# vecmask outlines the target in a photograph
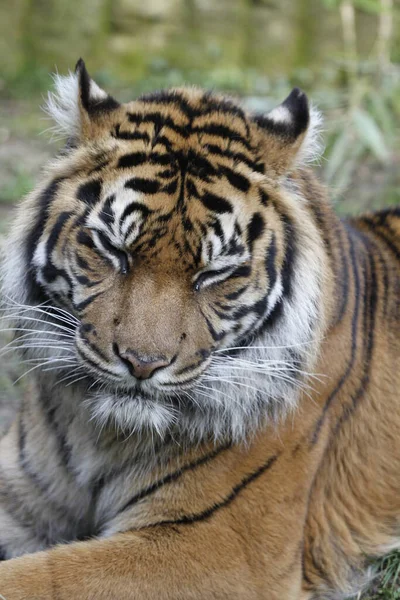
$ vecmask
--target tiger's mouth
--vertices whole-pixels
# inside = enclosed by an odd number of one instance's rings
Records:
[[[140,402],[165,403],[176,406],[180,405],[184,400],[183,391],[188,388],[187,384],[171,383],[163,389],[158,388],[153,386],[146,381],[142,382],[138,381],[131,385],[116,384],[110,383],[105,387],[103,382],[91,376],[88,376],[88,388],[93,395],[100,395],[103,393],[114,398],[115,403],[119,403],[122,398],[125,404],[129,402],[136,403]]]

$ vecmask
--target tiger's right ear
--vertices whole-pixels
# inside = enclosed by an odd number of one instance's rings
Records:
[[[322,145],[320,139],[321,115],[314,107],[310,106],[306,95],[299,88],[294,88],[287,98],[281,104],[265,115],[256,115],[252,119],[257,126],[260,145],[264,149],[267,167],[271,168],[278,176],[283,175],[295,165],[301,165],[316,160],[322,152]]]
[[[44,109],[47,114],[52,118],[55,123],[54,131],[69,138],[85,138],[92,137],[96,130],[100,117],[118,108],[120,104],[97,85],[87,72],[84,61],[80,58],[76,65],[74,73],[70,72],[67,76],[61,76],[57,74],[54,77],[55,91],[49,93]]]

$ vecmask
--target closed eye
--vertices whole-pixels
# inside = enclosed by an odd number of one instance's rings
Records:
[[[101,231],[91,229],[95,243],[99,250],[105,253],[106,258],[108,258],[119,271],[121,274],[126,275],[129,271],[130,266],[128,254],[124,251],[114,246]]]

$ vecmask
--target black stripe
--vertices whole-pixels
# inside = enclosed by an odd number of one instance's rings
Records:
[[[222,246],[226,245],[225,244],[225,236],[220,222],[217,217],[214,220],[209,223],[209,225],[214,231],[220,241]]]
[[[48,238],[46,245],[46,252],[49,259],[53,250],[58,240],[62,230],[64,226],[71,216],[70,212],[61,212],[57,218],[56,222],[52,228],[51,232]]]
[[[243,286],[236,291],[225,295],[225,298],[228,300],[235,300],[248,290],[248,286]]]
[[[183,96],[176,91],[171,91],[163,90],[161,91],[155,92],[143,95],[138,98],[138,101],[145,103],[157,103],[168,106],[174,105],[178,107],[185,116],[191,119],[195,116],[196,112],[194,108],[190,104]]]
[[[71,471],[69,464],[71,456],[71,447],[68,442],[65,432],[61,430],[61,428],[56,418],[57,406],[51,406],[52,396],[48,396],[44,389],[39,397],[40,405],[42,409],[42,413],[46,422],[46,426],[51,432],[58,447],[58,456],[61,460],[62,465],[69,474]]]
[[[77,351],[83,361],[88,364],[92,366],[93,369],[97,372],[99,371],[113,376],[115,378],[115,374],[110,370],[109,370],[101,365],[99,365],[95,362],[92,359],[82,352],[81,348],[77,347]]]
[[[83,270],[89,271],[93,271],[93,270],[89,265],[85,259],[81,256],[79,254],[75,253],[76,263],[79,268]]]
[[[291,297],[296,255],[296,245],[297,237],[295,227],[291,220],[287,215],[282,214],[280,215],[284,225],[285,241],[286,246],[285,251],[284,259],[281,272],[282,280],[283,296],[289,298]]]
[[[212,154],[226,158],[231,159],[235,164],[242,163],[249,167],[253,171],[260,172],[264,172],[264,166],[257,162],[252,160],[242,153],[240,152],[234,152],[224,149],[223,149],[216,145],[212,144],[205,144],[204,148]]]
[[[106,226],[110,226],[114,223],[115,219],[113,212],[112,206],[115,200],[115,195],[113,194],[108,196],[105,201],[102,209],[99,213],[100,218]]]
[[[6,551],[4,547],[0,545],[0,561],[3,561],[7,560],[7,555]]]
[[[242,108],[238,106],[228,99],[219,97],[215,97],[211,91],[206,91],[202,99],[202,104],[200,109],[195,116],[204,116],[215,113],[222,113],[226,115],[235,117],[241,120],[248,135],[248,123],[244,112]]]
[[[127,274],[129,268],[129,264],[128,257],[125,251],[115,247],[101,231],[97,231],[98,238],[104,250],[105,250],[119,261],[121,273]],[[103,257],[112,265],[112,261],[107,257]]]
[[[142,192],[150,195],[155,194],[159,191],[160,187],[160,183],[156,180],[152,179],[148,179],[137,177],[128,180],[125,184],[125,188],[132,189],[132,190]]]
[[[383,315],[385,318],[388,314],[388,305],[390,290],[389,271],[387,262],[385,257],[378,245],[373,244],[374,246],[374,251],[376,254],[380,264],[383,281],[382,283],[383,305]],[[375,237],[376,231],[368,222],[367,224],[369,229],[372,235]]]
[[[177,125],[171,117],[164,115],[158,112],[153,112],[151,113],[142,114],[136,113],[128,113],[128,118],[130,122],[135,124],[138,126],[143,123],[150,123],[154,124],[158,131],[166,127],[170,129],[182,137],[187,138],[189,134],[189,128],[185,126]]]
[[[55,224],[52,229],[46,244],[46,248],[47,264],[42,269],[43,276],[48,283],[52,283],[59,277],[61,277],[67,281],[70,291],[72,288],[72,282],[68,273],[63,269],[58,268],[51,263],[51,256],[64,226],[71,216],[69,212],[63,212],[58,217]]]
[[[377,225],[372,218],[363,217],[365,218],[361,219],[370,227],[374,234],[380,238],[391,251],[394,255],[399,262],[400,260],[400,249],[386,233],[382,229],[381,227],[377,227]]]
[[[49,507],[49,502],[52,509],[58,512],[61,517],[69,512],[67,507],[58,505],[51,498],[50,488],[54,486],[54,478],[51,484],[44,484],[40,478],[38,473],[35,472],[30,464],[26,451],[26,433],[23,421],[23,417],[21,413],[19,421],[19,465],[24,474],[32,483],[41,495],[46,504],[47,510]]]
[[[80,337],[82,342],[96,355],[97,355],[103,360],[108,363],[108,359],[107,357],[95,344],[85,337],[81,335]],[[83,331],[82,329],[81,327],[81,331]]]
[[[93,294],[85,300],[78,303],[73,302],[74,308],[78,311],[82,311],[87,308],[87,306],[91,303],[98,297],[104,293],[105,292],[100,291],[94,294]]]
[[[120,125],[116,125],[115,130],[113,134],[113,136],[119,139],[128,140],[141,140],[145,142],[150,142],[150,137],[148,133],[144,132],[135,131],[133,132],[124,132],[120,130]]]
[[[177,519],[165,520],[150,525],[147,527],[153,527],[169,525],[189,525],[206,520],[212,517],[215,513],[231,504],[246,487],[256,480],[272,467],[278,458],[278,454],[271,457],[255,471],[248,475],[238,484],[234,487],[229,495],[219,502],[214,504],[200,513],[185,515]]]
[[[203,181],[208,182],[212,181],[212,177],[213,178],[217,176],[217,171],[210,161],[206,158],[190,150],[187,157],[188,165],[188,169],[190,174],[197,177]]]
[[[64,269],[60,269],[51,264],[47,264],[46,266],[42,268],[42,274],[45,279],[47,283],[53,283],[59,276],[66,280],[69,286],[69,290],[72,290],[72,281],[68,273]]]
[[[250,187],[250,183],[248,179],[244,176],[236,171],[234,171],[227,167],[220,167],[221,173],[225,175],[231,185],[237,189],[243,192],[247,192]]]
[[[2,510],[3,510],[23,528],[28,530],[36,535],[39,543],[41,542],[48,546],[49,540],[45,532],[39,530],[40,519],[37,514],[33,514],[21,497],[20,491],[12,489],[12,482],[8,481],[7,489],[0,489],[0,498]]]
[[[269,286],[269,292],[271,292],[276,282],[277,278],[277,271],[275,262],[277,253],[276,241],[276,237],[275,232],[273,232],[271,242],[267,251],[265,262],[265,267],[268,278]]]
[[[221,137],[229,140],[233,142],[237,142],[241,144],[248,150],[252,151],[252,148],[249,142],[237,131],[226,126],[219,124],[215,123],[211,123],[196,127],[193,127],[192,131],[195,133],[199,133],[203,135],[207,134],[212,136]]]
[[[226,333],[224,330],[218,333],[209,319],[203,315],[210,333],[214,341],[220,341],[225,337]]]
[[[123,224],[127,217],[129,216],[134,212],[140,212],[142,217],[145,218],[152,212],[145,205],[138,202],[130,202],[130,203],[124,210],[120,218],[120,226],[122,227]]]
[[[284,298],[280,297],[271,311],[268,315],[265,321],[257,331],[258,336],[262,335],[265,331],[270,329],[275,326],[282,317],[284,313],[284,304],[283,299]]]
[[[255,241],[260,238],[263,233],[264,229],[264,220],[261,214],[257,212],[253,216],[247,227],[247,242],[249,246],[250,252],[252,252]]]
[[[328,411],[333,401],[337,394],[341,389],[351,373],[355,363],[357,347],[356,342],[357,331],[360,308],[360,279],[357,261],[353,239],[354,234],[352,228],[349,224],[345,223],[349,245],[351,264],[354,280],[354,289],[355,305],[353,311],[351,327],[351,348],[349,361],[346,370],[329,396],[323,408],[322,413],[317,422],[311,438],[311,444],[314,445],[318,442],[320,432]]]
[[[77,242],[82,245],[92,250],[96,248],[94,242],[92,238],[89,234],[82,230],[77,231]]]
[[[133,153],[127,154],[120,157],[117,164],[117,168],[127,168],[136,166],[141,165],[148,160],[148,155],[143,152],[135,152]]]
[[[246,264],[244,264],[235,269],[230,276],[230,279],[246,277],[249,277],[251,274],[251,266]]]
[[[194,283],[195,289],[200,289],[201,285],[209,279],[214,280],[215,278],[219,278],[214,283],[218,283],[222,282],[220,278],[228,274],[232,269],[232,264],[227,266],[220,269],[216,269],[204,272],[199,274]]]
[[[97,203],[100,199],[101,189],[101,181],[96,179],[96,180],[89,181],[80,185],[77,191],[77,198],[81,201],[90,206],[92,206]]]
[[[177,179],[172,180],[172,181],[165,185],[160,188],[160,191],[169,195],[174,195],[176,192],[178,185]]]
[[[340,225],[337,229],[336,240],[340,255],[339,268],[340,273],[336,277],[340,277],[341,287],[340,304],[333,326],[337,326],[343,319],[347,307],[349,294],[349,267],[342,237],[343,231],[342,227]]]
[[[122,508],[120,508],[117,514],[119,514],[130,508],[142,499],[151,495],[167,484],[177,481],[184,473],[195,470],[197,468],[206,464],[231,447],[231,443],[222,446],[210,453],[180,468],[157,481],[134,496],[124,504]]]
[[[94,287],[104,282],[101,280],[95,281],[97,280],[92,281],[87,277],[83,275],[76,275],[75,278],[76,281],[83,286],[89,288]]]
[[[269,202],[269,196],[267,192],[261,189],[259,191],[259,195],[260,203],[264,206],[268,206]]]
[[[379,292],[374,257],[375,247],[364,233],[357,231],[358,238],[364,246],[367,252],[368,260],[368,277],[365,271],[364,300],[363,337],[364,349],[363,374],[359,385],[355,393],[351,395],[351,403],[344,406],[344,409],[337,421],[334,428],[334,434],[340,427],[354,412],[359,402],[362,398],[370,380],[370,368],[374,348],[375,330],[375,323]]]
[[[187,159],[180,152],[177,156],[180,172],[179,195],[177,206],[178,209],[181,210],[183,209],[185,200],[185,190],[186,184],[187,178]]]
[[[37,211],[30,231],[26,238],[25,249],[26,262],[28,266],[26,277],[26,281],[30,303],[39,303],[44,302],[47,298],[43,290],[37,284],[31,264],[38,243],[43,234],[49,214],[49,210],[62,182],[66,179],[62,177],[53,180],[41,193],[38,198],[37,205]]]

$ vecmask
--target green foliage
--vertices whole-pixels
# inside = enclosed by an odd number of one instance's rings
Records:
[[[382,12],[382,8],[380,0],[353,0],[352,4],[356,8],[360,10],[374,14],[379,14]],[[339,8],[342,3],[343,5],[343,0],[322,0],[323,4],[331,9]]]
[[[342,101],[337,103],[343,107],[335,111],[328,122],[328,127],[325,176],[328,183],[335,191],[335,195],[340,195],[350,184],[361,162],[370,158],[377,169],[381,169],[392,162],[392,157],[398,145],[398,136],[397,125],[400,121],[400,104],[398,100],[400,95],[400,83],[394,69],[394,74],[386,77],[383,84],[375,86],[375,78],[370,76],[357,80],[356,88],[343,95]]]
[[[32,176],[25,171],[22,166],[15,170],[10,179],[2,188],[0,194],[0,203],[12,203],[21,199],[26,193],[32,189],[34,182]]]
[[[365,594],[362,598],[362,600],[400,600],[400,551],[395,551],[390,554],[379,561],[377,565],[378,574],[378,580],[373,585],[370,591]]]

